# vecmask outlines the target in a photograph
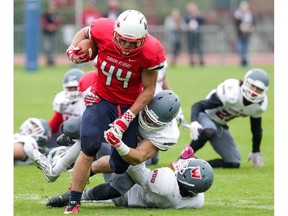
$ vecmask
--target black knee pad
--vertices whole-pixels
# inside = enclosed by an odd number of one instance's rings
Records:
[[[80,139],[80,135],[81,125],[82,117],[76,117],[78,118],[70,119],[66,121],[61,124],[60,128],[62,132],[63,133],[67,136],[73,139]]]
[[[211,139],[215,136],[216,132],[214,129],[211,128],[207,128],[203,130],[200,136],[203,136],[203,140],[206,140],[207,141]]]
[[[198,151],[200,149],[204,146],[206,142],[213,138],[215,136],[216,132],[214,129],[210,128],[205,128],[207,129],[202,130],[197,140],[192,140],[190,144],[191,147],[193,148],[194,152]]]

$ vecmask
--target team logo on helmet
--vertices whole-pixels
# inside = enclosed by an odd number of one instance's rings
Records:
[[[201,179],[201,177],[200,166],[196,166],[198,167],[194,167],[192,170],[191,168],[191,178]]]

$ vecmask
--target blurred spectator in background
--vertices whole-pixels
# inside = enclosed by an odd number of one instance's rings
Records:
[[[249,4],[245,1],[241,1],[238,8],[234,13],[234,19],[237,32],[237,49],[241,59],[241,63],[240,65],[244,67],[247,67],[249,63],[248,60],[248,50],[249,40],[250,36],[254,29],[255,23],[255,19],[250,9]]]
[[[105,11],[103,16],[109,18],[113,20],[117,20],[115,19],[124,11],[120,8],[120,4],[118,0],[109,0],[108,3],[108,7],[106,11]]]
[[[174,65],[179,54],[181,50],[181,33],[183,29],[184,25],[184,23],[180,12],[179,9],[175,8],[174,8],[169,15],[165,18],[164,25],[168,35],[168,43],[172,45],[172,54],[171,65]]]
[[[203,35],[201,27],[204,23],[204,18],[201,13],[198,7],[195,3],[191,2],[186,5],[187,14],[184,16],[184,20],[186,24],[187,35],[188,43],[188,49],[190,64],[192,66],[194,65],[194,61],[193,56],[195,51],[197,52],[199,60],[199,64],[202,66],[204,65],[203,54]]]
[[[96,9],[96,5],[95,5],[94,1],[89,1],[84,9],[83,8],[82,15],[82,27],[89,26],[93,20],[97,19],[102,16],[101,12],[100,12]]]
[[[60,28],[61,22],[61,18],[57,13],[56,15],[55,9],[56,9],[54,4],[49,4],[48,7],[47,11],[42,14],[41,19],[41,27],[43,31],[43,38],[44,52],[46,56],[48,66],[54,66],[55,64],[55,53],[56,37],[56,33],[59,28]]]

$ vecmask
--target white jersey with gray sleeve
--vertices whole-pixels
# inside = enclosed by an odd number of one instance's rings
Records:
[[[174,118],[172,121],[165,125],[162,129],[158,130],[149,131],[144,129],[139,126],[139,132],[141,136],[141,138],[149,139],[158,149],[165,151],[169,149],[170,147],[178,142],[178,137],[179,139],[180,133],[179,128],[178,128],[176,119]]]
[[[195,197],[182,197],[180,194],[179,188],[175,174],[170,168],[165,167],[152,170],[152,171],[146,167],[144,163],[134,166],[130,166],[128,170],[130,177],[134,180],[137,185],[135,185],[124,195],[126,200],[126,205],[133,207],[146,207],[169,208],[173,208],[177,209],[186,208],[199,208],[203,207],[204,201],[204,195],[202,192]]]
[[[243,117],[250,116],[256,118],[261,117],[262,113],[266,111],[268,104],[268,100],[266,95],[261,103],[249,103],[248,105],[244,105],[242,91],[241,93],[240,81],[236,79],[227,79],[222,83],[215,89],[210,92],[206,98],[209,99],[212,94],[216,93],[219,98],[224,105],[213,109],[206,109],[205,111],[208,116],[215,121],[220,124],[225,124],[232,119],[236,117]]]
[[[82,115],[86,107],[83,99],[81,97],[78,101],[71,103],[65,96],[65,92],[63,91],[59,92],[59,94],[58,92],[53,101],[53,110],[63,115],[63,120],[66,121],[73,118],[78,117]]]
[[[32,137],[28,135],[22,135],[18,133],[15,133],[14,136],[14,145],[17,143],[21,143],[23,144],[23,148],[26,155],[26,157],[21,160],[15,160],[14,163],[16,165],[25,165],[30,164],[34,162],[33,159],[33,151],[34,149],[38,149],[38,145],[35,139]]]

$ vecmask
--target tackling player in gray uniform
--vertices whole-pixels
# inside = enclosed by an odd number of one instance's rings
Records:
[[[231,120],[237,117],[250,117],[250,126],[252,134],[252,151],[247,160],[252,160],[254,167],[263,167],[263,161],[262,154],[260,151],[260,147],[262,136],[262,130],[261,117],[262,113],[266,111],[268,104],[266,93],[269,83],[269,78],[266,72],[261,69],[255,68],[247,72],[243,81],[235,79],[228,79],[221,83],[216,89],[212,90],[204,100],[194,103],[192,107],[190,128],[190,136],[192,140],[190,145],[194,150],[195,152],[202,148],[207,141],[209,141],[214,149],[222,158],[208,161],[212,167],[235,168],[240,168],[241,157],[240,152],[237,148],[236,144],[229,130],[227,123]]]
[[[180,103],[178,96],[170,90],[162,90],[155,95],[151,101],[139,114],[139,133],[140,143],[136,149],[130,148],[116,135],[113,135],[117,140],[112,140],[105,134],[106,139],[118,152],[125,161],[131,164],[135,165],[145,161],[150,158],[151,158],[160,150],[166,151],[173,145],[177,143],[180,134],[175,117],[179,111]],[[132,188],[135,183],[126,172],[123,174],[112,174],[111,181],[84,192],[86,199],[104,200],[118,197],[125,194],[128,190]],[[109,160],[109,156],[107,157],[103,157],[92,163],[99,163],[96,167],[92,165],[92,172],[96,173],[104,171],[102,170],[94,170],[98,167],[105,167]],[[46,205],[53,206],[59,206],[64,195],[51,198]]]
[[[157,154],[159,150],[165,151],[178,142],[180,134],[175,117],[179,111],[180,101],[177,95],[172,90],[162,90],[158,84],[156,90],[157,93],[150,104],[144,108],[139,117],[139,137],[142,145],[137,146],[137,150],[131,149],[129,155],[133,155],[125,162],[134,165],[150,159]],[[78,118],[69,120],[62,125],[61,129],[65,136],[61,135],[58,140],[59,145],[63,141],[73,144],[66,154],[54,164],[44,155],[36,150],[33,152],[36,165],[42,170],[48,182],[54,182],[59,176],[61,172],[67,169],[70,165],[74,163],[80,151],[80,139],[79,141],[81,120],[80,118]],[[109,156],[98,161],[94,161],[91,168],[93,173],[112,172],[108,164]],[[100,154],[97,154],[97,158],[109,154],[109,150],[106,145],[102,142],[103,149]],[[124,148],[130,151],[130,148],[125,148],[125,144],[123,148],[115,148],[119,150]],[[151,122],[146,122],[146,120],[152,118]]]

